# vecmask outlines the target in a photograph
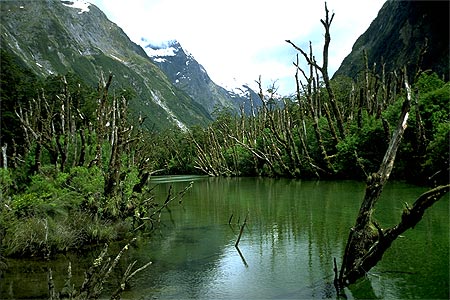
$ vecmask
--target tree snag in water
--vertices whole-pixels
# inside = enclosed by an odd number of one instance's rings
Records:
[[[380,196],[383,188],[389,177],[393,168],[396,154],[406,127],[411,103],[411,90],[405,76],[406,99],[403,104],[402,111],[396,128],[393,134],[378,172],[371,175],[368,179],[364,198],[357,217],[355,226],[351,228],[339,274],[337,274],[337,269],[335,266],[335,285],[338,290],[354,282],[363,276],[380,261],[384,253],[398,236],[409,228],[413,228],[421,219],[426,209],[436,202],[445,194],[449,191],[450,185],[440,186],[428,191],[420,196],[415,202],[411,208],[407,207],[403,212],[400,223],[394,227],[384,230],[380,226],[372,217],[374,207]]]

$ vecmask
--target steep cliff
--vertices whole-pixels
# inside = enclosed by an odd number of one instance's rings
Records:
[[[380,68],[381,62],[385,63],[386,71],[392,71],[407,66],[409,75],[413,75],[416,70],[420,52],[427,40],[428,47],[420,66],[422,70],[430,69],[445,78],[449,79],[449,1],[407,1],[387,0],[377,16],[365,33],[358,38],[353,47],[351,52],[344,60],[333,76],[342,75],[354,77],[364,69],[363,51],[366,50],[368,54],[368,61],[370,68],[375,62]]]

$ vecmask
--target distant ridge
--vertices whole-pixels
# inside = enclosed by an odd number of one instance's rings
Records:
[[[211,114],[216,110],[222,108],[228,108],[238,113],[243,105],[245,112],[249,113],[251,109],[251,100],[256,108],[263,105],[258,95],[251,89],[245,85],[228,90],[218,85],[212,81],[204,67],[195,60],[194,56],[186,51],[177,40],[172,40],[158,45],[148,44],[144,49],[154,62],[168,77],[174,85],[184,91]]]

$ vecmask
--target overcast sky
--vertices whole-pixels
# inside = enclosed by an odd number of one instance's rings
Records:
[[[289,94],[295,90],[295,68],[292,64],[297,52],[284,40],[289,39],[307,51],[310,40],[313,44],[316,58],[321,61],[323,38],[323,26],[319,20],[325,16],[324,1],[312,0],[185,0],[87,0],[100,8],[110,20],[118,24],[133,41],[143,46],[147,43],[158,44],[175,39],[201,63],[215,83],[229,87],[247,83],[252,86],[261,74],[265,88],[275,81],[281,94]],[[327,0],[329,12],[336,13],[331,28],[330,63],[329,72],[333,74],[350,51],[355,41],[368,27],[386,0]]]

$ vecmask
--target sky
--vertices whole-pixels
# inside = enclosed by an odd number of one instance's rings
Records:
[[[108,18],[122,28],[131,40],[142,46],[149,44],[158,45],[170,40],[177,40],[206,70],[213,81],[218,84],[229,88],[245,84],[255,88],[255,81],[261,76],[263,88],[268,88],[275,84],[279,94],[288,95],[295,91],[295,68],[292,63],[296,60],[297,51],[284,40],[288,39],[308,52],[310,41],[317,60],[321,65],[324,35],[324,28],[320,21],[325,17],[324,1],[314,0],[154,0],[87,0],[102,10]],[[329,53],[329,75],[333,74],[350,51],[357,38],[364,33],[386,0],[328,0],[327,5],[330,12],[335,14],[330,30],[331,38]]]

